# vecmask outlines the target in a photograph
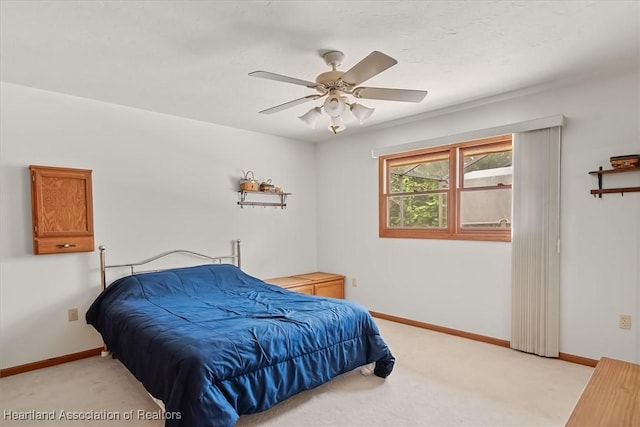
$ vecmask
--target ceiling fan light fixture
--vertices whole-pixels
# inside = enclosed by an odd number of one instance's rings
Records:
[[[254,71],[248,74],[251,76],[303,86],[316,90],[319,94],[309,95],[260,111],[259,114],[271,114],[311,101],[326,97],[323,104],[310,110],[298,118],[314,129],[319,119],[325,114],[330,118],[329,130],[335,134],[344,131],[346,127],[343,120],[343,115],[348,105],[351,112],[361,125],[371,117],[375,109],[350,101],[351,97],[358,99],[369,99],[420,103],[426,95],[428,91],[373,87],[364,87],[359,85],[398,63],[397,60],[379,51],[374,51],[346,71],[337,70],[344,60],[344,54],[339,51],[328,51],[323,54],[324,61],[332,70],[318,75],[314,82],[265,71]]]
[[[353,114],[359,121],[361,125],[372,115],[376,108],[370,108],[358,103],[353,103],[350,105],[350,109]]]
[[[319,118],[322,117],[321,108],[322,107],[315,107],[311,109],[308,112],[303,115],[298,117],[301,120],[311,127],[313,129],[315,129],[315,126]]]

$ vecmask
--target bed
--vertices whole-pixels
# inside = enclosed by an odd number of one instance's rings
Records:
[[[165,426],[233,426],[241,415],[263,411],[297,393],[314,388],[341,374],[375,362],[374,375],[384,378],[391,374],[395,360],[368,311],[360,305],[344,300],[298,294],[267,283],[240,270],[239,243],[235,263],[215,263],[135,274],[131,263],[131,275],[116,280],[103,290],[87,311],[86,319],[102,336],[106,346],[144,386],[151,395],[164,403]],[[104,266],[104,250],[101,246],[102,278],[106,268],[123,266]]]

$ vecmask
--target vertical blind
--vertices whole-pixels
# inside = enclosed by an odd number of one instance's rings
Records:
[[[511,348],[548,357],[557,357],[559,350],[559,289],[560,273],[559,260],[560,158],[561,127],[552,127],[533,131],[514,134],[513,147],[513,219],[512,242],[512,291]]]

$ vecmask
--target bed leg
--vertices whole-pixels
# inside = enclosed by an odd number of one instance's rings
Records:
[[[98,249],[99,249],[100,263],[100,272],[101,288],[104,292],[106,285],[106,281],[105,260],[105,254],[104,252],[106,248],[102,245],[100,245]]]
[[[240,268],[241,268],[241,247],[240,245],[241,241],[242,240],[238,239],[236,241],[236,253],[237,267]]]

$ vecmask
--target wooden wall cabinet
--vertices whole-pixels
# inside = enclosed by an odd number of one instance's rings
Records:
[[[92,170],[29,165],[31,180],[31,189],[33,245],[34,254],[48,254],[74,252],[90,252],[95,250],[94,241],[92,192]]]
[[[344,299],[344,283],[345,277],[341,275],[321,272],[309,273],[291,276],[268,279],[264,281],[271,284],[277,285],[292,291],[313,295],[327,297]]]

